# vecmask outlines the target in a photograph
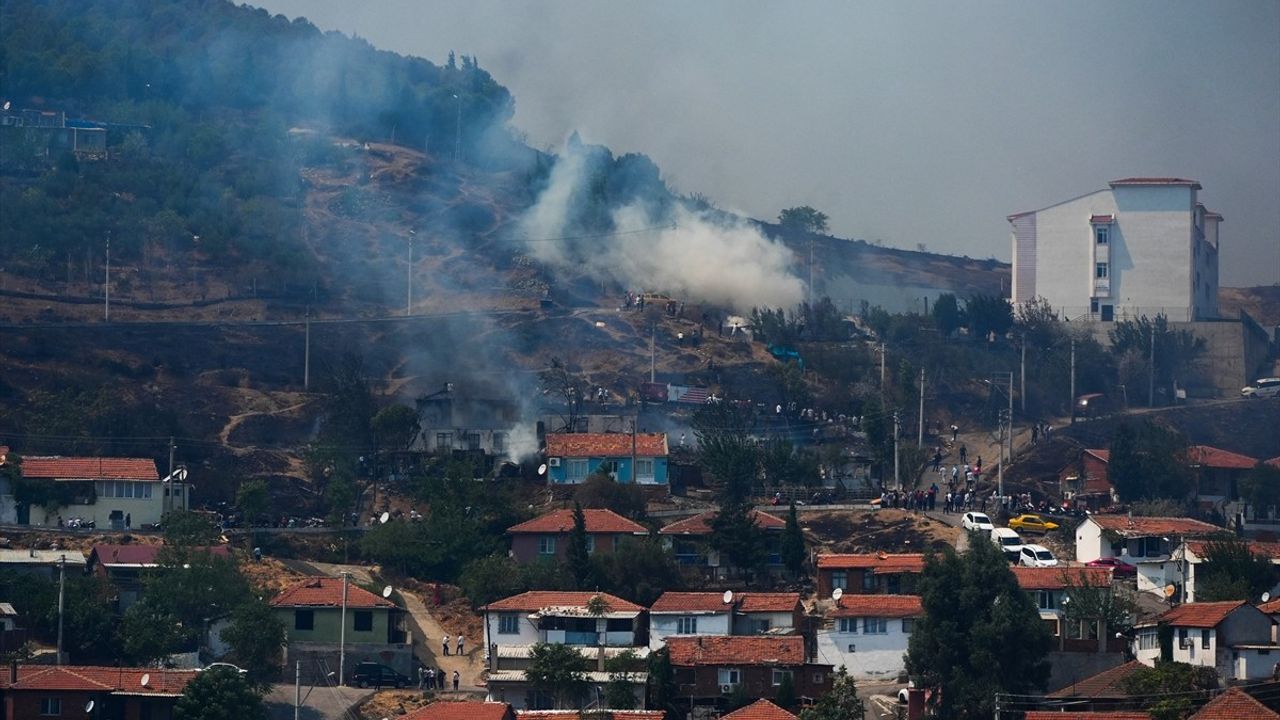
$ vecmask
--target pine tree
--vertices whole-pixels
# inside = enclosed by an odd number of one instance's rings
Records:
[[[798,521],[797,509],[794,501],[790,506],[786,527],[783,534],[781,552],[783,563],[793,577],[799,577],[804,574],[805,546],[803,532]]]
[[[590,554],[587,543],[588,539],[585,520],[585,514],[580,504],[575,503],[573,514],[573,527],[569,535],[567,552],[567,564],[579,588],[584,589],[590,589],[593,574]]]

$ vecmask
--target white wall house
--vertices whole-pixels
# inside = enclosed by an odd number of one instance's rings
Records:
[[[1012,300],[1017,305],[1042,296],[1066,319],[1110,320],[1163,314],[1173,321],[1191,321],[1217,317],[1219,214],[1207,210],[1197,199],[1200,183],[1182,178],[1126,178],[1109,183],[1109,187],[1036,210],[1011,215],[1013,255]]]
[[[24,478],[52,481],[66,490],[70,501],[68,505],[54,508],[30,507],[25,522],[39,526],[57,526],[60,517],[64,520],[75,517],[94,522],[98,529],[122,530],[159,522],[167,509],[189,509],[191,487],[186,481],[186,472],[183,468],[175,472],[176,480],[160,476],[153,460],[146,458],[115,458],[40,456],[29,456],[22,459],[21,470]]]
[[[649,610],[649,648],[656,650],[664,646],[669,636],[713,636],[775,634],[795,634],[797,621],[802,611],[799,593],[732,593],[727,604],[722,593],[708,592],[667,592],[658,598]]]
[[[1240,681],[1271,677],[1280,648],[1272,641],[1275,622],[1270,616],[1245,601],[1183,604],[1136,626],[1133,651],[1136,660],[1152,667],[1160,657],[1159,626],[1166,623],[1172,630],[1172,660],[1198,666],[1215,668],[1223,681]]]
[[[1201,540],[1186,540],[1174,552],[1174,557],[1182,573],[1182,582],[1180,600],[1187,603],[1196,603],[1198,577],[1208,564],[1209,541]],[[1274,565],[1280,565],[1280,543],[1249,541],[1245,541],[1251,553],[1257,556],[1265,558]],[[1280,598],[1280,583],[1270,589],[1271,596]]]
[[[1206,537],[1224,531],[1217,526],[1187,518],[1155,517],[1131,517],[1124,515],[1092,515],[1077,527],[1076,534],[1076,560],[1085,563],[1102,558],[1117,558],[1137,567],[1137,590],[1162,594],[1167,586],[1173,585],[1178,593],[1182,580],[1182,571],[1173,553],[1185,538]]]
[[[823,625],[816,633],[817,662],[838,667],[843,665],[853,679],[895,679],[905,671],[905,659],[910,635],[918,618],[924,615],[920,596],[896,595],[854,595],[846,594],[826,612]]]

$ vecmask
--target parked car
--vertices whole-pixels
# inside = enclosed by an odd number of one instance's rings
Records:
[[[371,662],[362,662],[357,664],[352,677],[352,682],[359,687],[387,687],[404,688],[410,684],[410,678],[388,666]]]
[[[1273,378],[1262,378],[1255,380],[1253,384],[1242,388],[1241,393],[1242,397],[1251,398],[1268,398],[1280,396],[1280,378],[1271,377]]]
[[[1008,527],[1017,531],[1042,534],[1059,529],[1059,524],[1045,520],[1039,516],[1034,514],[1022,514],[1011,519],[1008,523]]]
[[[1116,558],[1100,558],[1086,563],[1086,567],[1108,568],[1112,569],[1113,576],[1118,577],[1136,577],[1137,571],[1137,567]]]
[[[962,527],[966,530],[974,530],[987,533],[994,529],[994,525],[990,519],[986,514],[979,512],[966,512],[962,519]]]
[[[1023,545],[1023,541],[1015,531],[1009,528],[998,527],[990,530],[990,536],[992,541],[1005,555],[1011,562],[1018,562]]]
[[[1073,419],[1085,419],[1102,417],[1114,413],[1113,404],[1105,394],[1099,393],[1091,393],[1077,397],[1073,406]]]
[[[1058,565],[1058,561],[1046,547],[1034,544],[1029,544],[1022,547],[1019,560],[1020,565],[1026,567],[1054,567]]]

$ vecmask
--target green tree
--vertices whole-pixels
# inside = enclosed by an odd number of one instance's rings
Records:
[[[568,707],[570,703],[575,703],[586,692],[588,685],[585,673],[589,670],[587,659],[580,654],[576,648],[558,643],[537,643],[531,648],[526,676],[531,685],[535,690],[551,697],[554,708],[559,709]]]
[[[848,676],[845,666],[840,666],[833,677],[832,690],[823,696],[812,706],[801,711],[799,720],[865,720],[865,708],[857,693],[854,681]]]
[[[625,537],[611,553],[601,553],[594,557],[596,576],[602,589],[617,596],[626,598],[645,606],[652,604],[663,592],[684,588],[684,578],[679,565],[668,548],[664,547],[661,541],[652,537]]]
[[[1209,691],[1218,688],[1218,678],[1214,667],[1201,667],[1178,662],[1160,661],[1153,667],[1140,668],[1126,677],[1121,684],[1121,688],[1132,697],[1141,698],[1143,709],[1150,713],[1154,720],[1182,720],[1187,717],[1199,702],[1209,697]],[[1198,693],[1194,697],[1187,693]]]
[[[1017,310],[1014,331],[1019,334],[1027,345],[1039,349],[1049,349],[1061,341],[1065,333],[1059,321],[1059,317],[1045,298],[1037,296],[1031,300],[1019,305]]]
[[[69,505],[72,500],[69,484],[59,483],[52,479],[25,477],[21,470],[22,460],[20,456],[11,452],[6,455],[5,462],[0,468],[0,479],[6,480],[14,497],[19,513],[27,513],[31,507],[42,507],[49,511]]]
[[[1187,442],[1179,432],[1159,426],[1150,420],[1145,420],[1135,428],[1128,423],[1122,424],[1113,435],[1110,449],[1109,476],[1121,499],[1126,502],[1148,499],[1184,499],[1193,491],[1195,480],[1194,474],[1187,462]]]
[[[783,534],[781,552],[783,563],[793,577],[802,577],[805,572],[804,564],[806,556],[804,536],[798,518],[796,505],[792,503],[789,509],[786,527]]]
[[[932,311],[934,322],[939,331],[944,337],[948,337],[961,327],[964,321],[964,317],[957,298],[953,293],[943,293],[937,298],[933,306]]]
[[[785,709],[790,710],[795,706],[797,701],[795,685],[791,673],[785,673],[777,689],[775,704]]]
[[[824,234],[828,231],[828,216],[810,206],[800,206],[781,210],[778,218],[779,223],[783,228],[801,230],[809,233]]]
[[[1109,332],[1113,351],[1117,357],[1131,355],[1141,359],[1141,363],[1133,365],[1125,384],[1132,388],[1143,387],[1153,368],[1155,384],[1165,389],[1179,382],[1185,383],[1193,364],[1205,352],[1206,342],[1189,330],[1175,330],[1170,327],[1167,317],[1161,314],[1152,319],[1143,316],[1136,320],[1123,320],[1115,323]]]
[[[977,542],[962,556],[947,548],[940,554],[929,554],[919,584],[924,613],[910,636],[906,667],[918,687],[941,688],[941,715],[965,720],[992,717],[994,697],[997,692],[1027,694],[1042,689],[1048,678],[1047,654],[1052,641],[1030,597],[1019,586],[1002,553],[991,543]]]
[[[240,667],[246,670],[248,681],[258,687],[265,687],[278,676],[282,649],[286,641],[285,626],[267,602],[254,598],[241,603],[231,614],[231,623],[222,634],[222,639],[231,646],[231,659]]]
[[[182,510],[171,510],[163,516],[164,545],[178,547],[210,546],[219,540],[219,530],[208,515],[192,511]]]
[[[586,529],[585,514],[580,505],[575,503],[573,514],[573,526],[570,530],[566,552],[566,562],[580,590],[592,587],[593,571],[592,560],[588,545],[588,535]]]
[[[1069,602],[1064,602],[1063,611],[1068,622],[1077,623],[1085,627],[1096,627],[1095,623],[1101,621],[1103,627],[1101,633],[1127,632],[1131,629],[1137,608],[1136,601],[1131,591],[1120,589],[1110,583],[1094,584],[1087,581],[1079,582],[1069,574],[1064,572],[1062,577],[1066,590],[1066,597]]]
[[[1000,295],[976,294],[967,300],[964,314],[974,339],[985,340],[990,332],[1002,337],[1013,325],[1014,321],[1012,309],[1008,299]]]
[[[474,607],[479,607],[502,598],[518,594],[532,588],[526,585],[524,567],[505,554],[498,554],[474,560],[467,564],[461,573],[459,584],[463,593]]]
[[[604,706],[611,709],[627,710],[636,708],[638,704],[634,689],[638,682],[639,673],[645,670],[646,663],[638,657],[633,650],[625,650],[614,657],[606,660],[604,668],[609,675],[609,679],[604,689]]]
[[[676,711],[679,689],[675,679],[674,669],[671,663],[668,650],[665,646],[650,654],[648,664],[648,694],[650,707],[672,713]]]
[[[737,570],[748,578],[762,571],[765,565],[767,548],[764,533],[757,525],[750,505],[744,502],[725,503],[710,522],[711,532],[708,542],[710,546],[721,554],[721,563]]]
[[[418,415],[414,409],[399,403],[384,407],[374,415],[371,422],[375,440],[379,449],[400,451],[408,448],[420,431],[420,425]]]
[[[253,526],[255,521],[265,516],[269,506],[270,497],[266,481],[262,479],[253,479],[242,482],[236,493],[236,502],[243,513],[247,524]]]
[[[757,448],[748,431],[750,424],[743,410],[726,402],[704,406],[693,416],[692,425],[698,444],[699,463],[720,483],[721,503],[745,502],[751,491],[752,484],[756,478],[758,466]]]
[[[585,481],[574,490],[574,500],[584,508],[607,509],[626,517],[639,520],[644,518],[646,502],[643,491],[639,485],[632,483],[617,483],[608,472],[599,471],[589,474]]]
[[[198,673],[187,685],[174,707],[174,720],[266,720],[267,714],[261,691],[232,668],[214,668]]]
[[[194,650],[198,640],[194,628],[185,626],[179,619],[159,602],[144,597],[127,609],[120,624],[124,655],[134,664],[149,665],[177,652]]]
[[[1242,497],[1246,499],[1261,512],[1266,512],[1268,508],[1275,508],[1280,507],[1280,468],[1260,462],[1239,483],[1239,491]]]
[[[1276,569],[1269,559],[1253,553],[1247,542],[1236,537],[1227,536],[1208,540],[1204,561],[1196,570],[1196,601],[1203,602],[1237,600],[1256,601],[1264,592],[1268,592],[1275,586],[1277,579]]]

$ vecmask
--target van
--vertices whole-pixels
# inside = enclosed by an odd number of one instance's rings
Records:
[[[1109,399],[1104,393],[1091,393],[1077,397],[1073,407],[1073,419],[1084,419],[1101,417],[1113,413],[1113,408]]]
[[[990,537],[992,541],[1005,555],[1010,562],[1017,562],[1023,546],[1023,542],[1017,533],[1012,529],[1005,527],[995,527],[990,532]]]
[[[1262,378],[1255,380],[1253,384],[1242,388],[1241,393],[1242,397],[1263,398],[1268,398],[1280,396],[1280,378],[1271,377],[1273,378]]]
[[[405,688],[411,683],[410,678],[388,666],[372,662],[360,662],[356,666],[352,676],[353,684],[360,688],[374,687],[378,688],[385,687]]]

